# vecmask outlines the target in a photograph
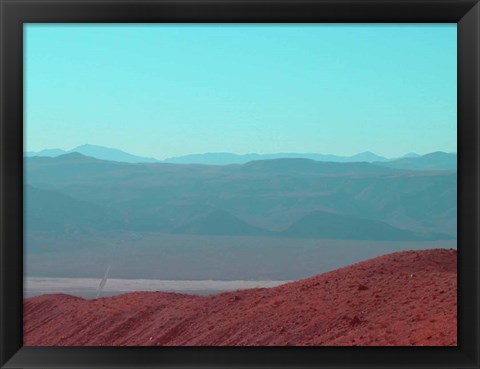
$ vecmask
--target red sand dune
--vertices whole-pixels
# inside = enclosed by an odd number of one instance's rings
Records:
[[[311,278],[286,284],[275,288],[246,290],[203,297],[159,292],[136,292],[113,297],[87,300],[66,295],[45,295],[25,300],[24,335],[25,345],[85,345],[89,346],[148,345],[355,345],[430,345],[457,345],[457,252],[453,250],[436,249],[395,253],[373,259]]]

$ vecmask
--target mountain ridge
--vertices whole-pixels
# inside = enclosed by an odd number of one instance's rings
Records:
[[[240,154],[225,152],[211,152],[200,154],[191,154],[166,158],[161,160],[151,157],[145,157],[132,154],[119,149],[106,147],[97,145],[85,144],[76,147],[70,150],[56,149],[47,149],[36,152],[25,152],[23,156],[30,157],[36,156],[45,157],[56,157],[66,154],[76,152],[103,160],[131,163],[162,163],[185,164],[221,165],[240,164],[244,164],[251,161],[290,158],[301,158],[327,162],[356,162],[383,163],[387,166],[393,167],[397,161],[400,168],[408,169],[409,159],[413,159],[432,154],[419,155],[412,152],[406,154],[398,158],[389,158],[381,156],[369,151],[362,152],[349,156],[343,156],[331,154],[307,153],[284,153],[260,154],[256,153]],[[444,153],[448,155],[457,155],[450,153]]]
[[[106,147],[97,145],[83,144],[70,150],[54,149],[47,149],[36,152],[27,152],[23,154],[28,157],[38,156],[43,157],[56,157],[67,154],[73,153],[77,153],[103,160],[131,163],[148,163],[161,162],[153,157],[145,157],[134,155],[119,149]]]
[[[343,214],[359,219],[363,218],[384,221],[397,228],[404,228],[434,234],[456,234],[456,195],[456,174],[452,171],[407,171],[364,162],[350,163],[320,162],[308,159],[283,159],[263,160],[225,166],[191,165],[164,163],[126,163],[106,161],[89,157],[76,153],[70,153],[55,158],[33,157],[25,159],[27,183],[37,188],[57,191],[72,198],[103,207],[113,215],[117,216],[128,229],[158,232],[166,232],[185,225],[185,232],[198,233],[200,219],[212,210],[222,210],[232,215],[224,218],[217,216],[217,222],[232,230],[243,229],[249,234],[257,234],[268,231],[279,232],[286,229],[301,217],[320,210],[332,214]],[[240,225],[235,218],[263,230],[257,232]],[[210,235],[221,234],[220,230],[211,229],[212,220],[205,220]],[[432,203],[432,196],[439,200]],[[65,198],[59,197],[60,204]]]
[[[457,170],[457,154],[443,152],[441,151],[437,151],[420,156],[407,156],[386,162],[375,162],[376,164],[392,168],[398,169],[421,170]]]

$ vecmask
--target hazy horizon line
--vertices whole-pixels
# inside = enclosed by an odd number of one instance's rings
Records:
[[[219,154],[228,154],[240,156],[257,155],[274,155],[283,154],[306,155],[320,155],[342,157],[351,157],[367,153],[388,159],[392,159],[405,157],[407,155],[412,154],[422,156],[436,152],[443,152],[449,154],[457,154],[457,151],[448,151],[440,149],[426,152],[418,152],[414,150],[395,156],[388,156],[369,150],[368,149],[351,154],[340,154],[327,152],[289,151],[263,152],[248,152],[220,151],[195,152],[166,156],[162,157],[145,154],[137,154],[121,148],[94,144],[81,144],[70,149],[66,149],[58,147],[52,148],[45,148],[37,150],[24,150],[23,153],[39,153],[43,151],[58,150],[65,151],[66,153],[71,152],[80,147],[87,146],[121,151],[128,154],[138,156],[154,159],[159,161],[188,156],[198,155]]]

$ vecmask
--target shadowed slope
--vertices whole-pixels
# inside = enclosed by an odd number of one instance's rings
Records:
[[[297,222],[293,224],[290,228],[283,232],[283,235],[291,237],[321,238],[328,239],[361,240],[411,241],[416,240],[430,240],[454,238],[444,234],[436,234],[432,233],[426,236],[407,230],[396,228],[384,222],[380,221],[359,218],[341,214],[335,214],[319,211],[309,214]]]
[[[266,231],[248,224],[237,218],[225,211],[219,210],[214,210],[208,214],[185,225],[178,227],[172,233],[203,235],[237,235],[241,236],[264,235],[270,234]]]
[[[311,278],[268,289],[254,289],[203,297],[157,292],[141,292],[93,300],[85,300],[64,295],[47,295],[25,300],[24,335],[25,345],[211,345],[401,345],[456,345],[457,307],[457,276],[456,272],[457,254],[455,250],[436,249],[432,250],[393,253]]]

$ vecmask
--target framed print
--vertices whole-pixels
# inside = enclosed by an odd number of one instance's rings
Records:
[[[479,57],[480,5],[475,1],[249,1],[23,1],[1,0],[1,68],[1,333],[0,360],[2,368],[92,368],[107,367],[162,368],[188,367],[285,368],[387,367],[394,368],[478,368],[479,205]]]

